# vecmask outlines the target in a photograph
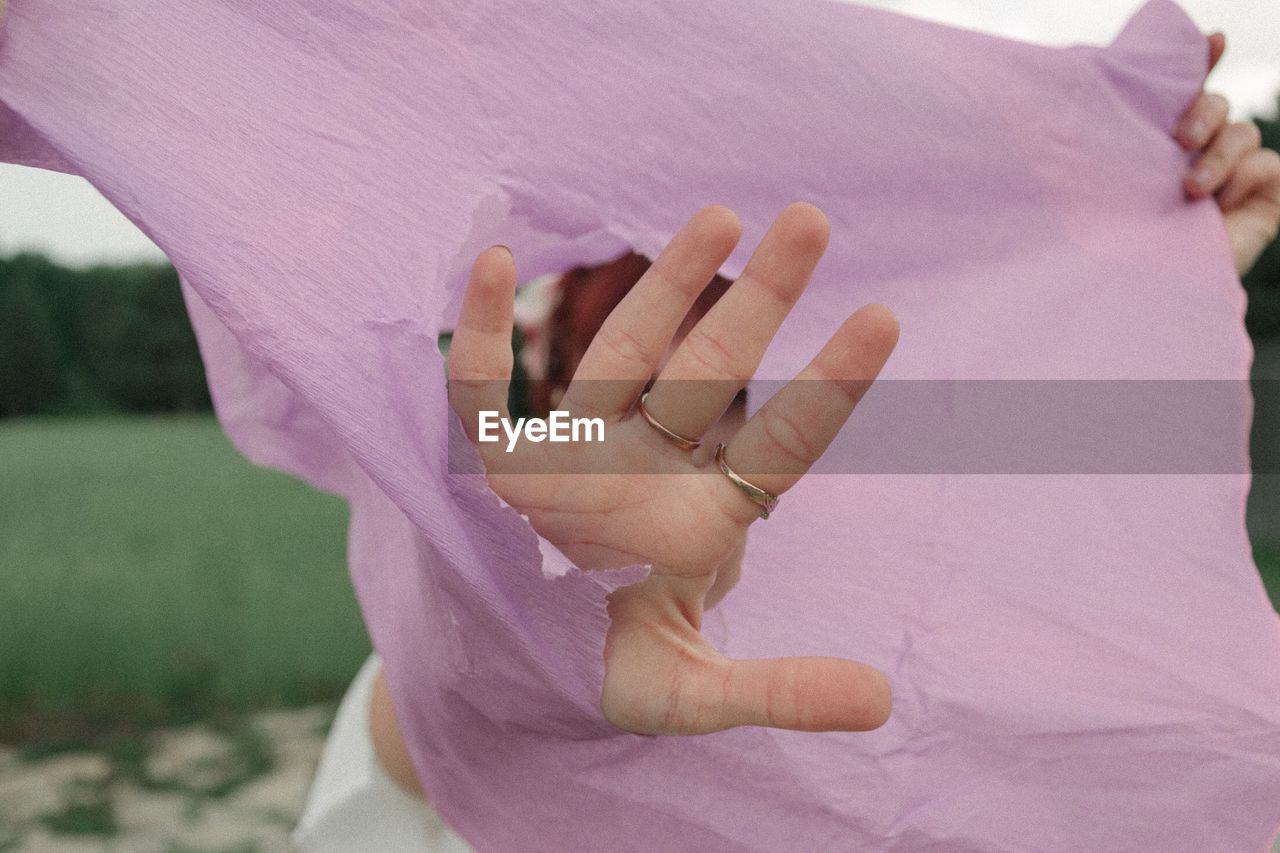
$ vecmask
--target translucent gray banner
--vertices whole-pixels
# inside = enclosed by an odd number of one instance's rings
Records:
[[[1204,380],[880,380],[870,387],[841,431],[810,471],[815,474],[1200,474],[1280,473],[1280,456],[1250,460],[1249,437],[1254,395],[1280,399],[1280,380]],[[513,396],[510,430],[488,417],[489,434],[500,438],[486,449],[504,473],[655,473],[657,464],[636,448],[637,430],[620,428],[617,416],[605,418],[600,440],[581,423],[576,436],[551,448],[550,436],[538,440],[535,421],[526,420],[511,440],[519,417],[546,417]],[[662,395],[665,408],[731,399],[734,388],[723,383],[679,382],[654,389],[653,400]],[[608,400],[628,397],[631,389],[619,382],[579,383],[569,400]],[[814,382],[791,398],[809,400],[816,409],[846,392],[835,384]],[[745,392],[750,409],[757,409],[788,383],[754,380]],[[451,444],[451,469],[475,473],[475,457],[460,434]],[[590,410],[565,410],[557,417],[571,429],[573,420],[595,415]],[[769,460],[753,460],[751,473],[773,473]],[[541,389],[524,387],[522,399],[538,399]],[[728,417],[742,417],[741,395]],[[540,399],[559,400],[562,389],[554,389]],[[543,451],[527,452],[528,442],[541,444]],[[790,463],[778,460],[778,471],[790,470]],[[468,398],[484,397],[472,385]],[[634,408],[623,420],[640,418]],[[721,427],[721,441],[734,433]],[[695,458],[706,460],[706,447]]]

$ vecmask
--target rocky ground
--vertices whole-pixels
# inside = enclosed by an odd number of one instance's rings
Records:
[[[65,751],[39,758],[0,745],[0,853],[271,853],[290,850],[288,835],[298,818],[334,712],[332,705],[261,713],[235,725],[218,729],[202,724],[166,730],[101,750]]]
[[[121,749],[67,751],[38,758],[24,757],[20,750],[0,746],[0,853],[284,853],[292,850],[288,835],[298,819],[336,707],[327,705],[303,709],[260,713],[233,727],[217,729],[201,724],[156,732]],[[1279,841],[1271,853],[1280,853]]]

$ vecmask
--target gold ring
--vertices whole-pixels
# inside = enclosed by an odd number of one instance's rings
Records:
[[[642,416],[653,428],[678,447],[685,450],[692,450],[698,448],[701,443],[701,439],[690,439],[675,433],[657,421],[647,409],[645,403],[649,392],[645,392],[639,399],[638,409]]]
[[[732,482],[754,503],[761,507],[761,519],[768,519],[770,515],[777,507],[779,503],[779,497],[763,489],[748,482],[735,473],[728,465],[725,459],[725,445],[721,443],[717,448],[715,459],[720,469],[728,479]]]

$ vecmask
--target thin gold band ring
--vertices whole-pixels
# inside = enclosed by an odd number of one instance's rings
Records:
[[[698,448],[701,444],[701,439],[692,439],[679,435],[658,422],[648,410],[646,406],[647,391],[639,399],[638,410],[647,423],[672,443],[684,450],[692,450]]]
[[[725,446],[722,442],[716,449],[715,460],[723,474],[741,490],[747,498],[760,507],[761,519],[768,519],[779,503],[779,497],[743,479],[730,468],[725,459]]]

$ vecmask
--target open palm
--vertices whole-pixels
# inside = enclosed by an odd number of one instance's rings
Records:
[[[741,233],[735,214],[722,207],[705,208],[685,225],[599,329],[559,406],[575,417],[600,418],[605,425],[603,442],[559,442],[480,442],[480,412],[504,416],[513,356],[510,344],[516,274],[510,253],[500,246],[484,251],[476,260],[449,355],[449,401],[482,455],[491,487],[576,564],[587,571],[645,563],[653,568],[647,580],[611,594],[602,708],[606,718],[621,728],[640,733],[695,734],[748,724],[807,730],[867,730],[887,720],[891,693],[884,675],[866,664],[826,657],[734,661],[720,654],[700,634],[702,614],[737,579],[748,527],[762,511],[709,460],[709,453],[678,447],[637,412],[637,400],[652,380],[646,408],[666,428],[682,436],[702,436],[716,424],[757,368],[768,344],[800,295],[828,240],[826,218],[812,205],[794,204],[781,211],[738,280],[661,364],[693,303],[731,253]],[[882,306],[866,306],[847,319],[806,368],[756,413],[728,442],[724,458],[740,475],[777,496],[789,489],[827,448],[891,353],[897,339],[897,320]]]

